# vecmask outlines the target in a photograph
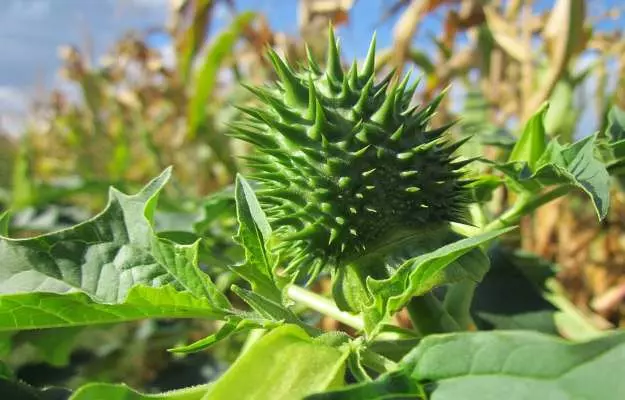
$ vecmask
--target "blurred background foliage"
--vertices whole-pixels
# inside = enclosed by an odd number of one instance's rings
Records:
[[[119,38],[99,64],[92,64],[80,48],[69,46],[60,49],[62,77],[73,85],[74,92],[55,90],[36,100],[25,130],[17,136],[0,132],[0,212],[8,208],[13,216],[10,234],[17,237],[59,229],[86,219],[103,207],[109,185],[131,192],[170,165],[174,165],[174,180],[161,197],[157,225],[166,234],[203,238],[203,264],[210,265],[219,285],[226,290],[234,278],[223,268],[241,257],[230,239],[236,228],[230,186],[237,172],[245,170],[240,159],[250,151],[247,145],[229,136],[229,123],[239,117],[238,107],[254,100],[238,82],[259,84],[274,78],[263,51],[270,45],[294,63],[306,58],[306,42],[321,61],[325,50],[327,22],[347,31],[353,22],[352,7],[370,2],[371,13],[379,14],[378,24],[392,24],[392,41],[378,52],[378,69],[395,69],[398,78],[411,68],[422,81],[416,102],[424,101],[450,86],[436,119],[437,125],[459,120],[451,132],[458,137],[472,135],[464,155],[505,159],[523,122],[545,102],[551,102],[545,121],[548,134],[565,143],[599,130],[605,143],[623,141],[625,132],[614,128],[614,120],[624,127],[625,89],[625,36],[618,24],[605,23],[621,19],[622,6],[579,0],[532,1],[510,0],[299,0],[296,33],[273,30],[269,16],[239,9],[236,0],[171,0],[168,23],[145,32],[130,32]],[[165,390],[205,381],[224,369],[246,338],[228,340],[210,352],[177,359],[163,350],[174,345],[198,339],[215,328],[214,323],[195,321],[146,322],[112,327],[33,332],[8,335],[0,351],[23,379],[36,385],[77,385],[88,379],[128,382],[133,387]],[[489,282],[499,279],[519,288],[517,276],[499,265],[522,265],[520,254],[539,256],[557,278],[551,281],[550,296],[560,296],[560,303],[576,307],[584,323],[598,329],[625,324],[625,221],[624,173],[618,155],[607,154],[615,180],[610,216],[599,224],[590,205],[582,196],[556,200],[522,221],[520,234],[510,240],[508,252],[498,253]],[[480,211],[485,219],[496,215],[509,205],[513,196],[495,181],[486,207]],[[173,58],[149,45],[148,37],[156,32],[172,44]],[[227,11],[226,23],[213,30],[217,6]],[[435,36],[420,28],[433,18],[442,26]],[[486,315],[482,321],[501,328],[512,323]],[[338,328],[337,322],[322,319],[318,323],[327,328]],[[476,172],[489,172],[487,165],[475,163]],[[534,296],[545,297],[543,280]],[[560,335],[576,334],[560,327]],[[366,32],[361,39],[367,44],[371,32]],[[593,121],[583,120],[590,109]],[[483,292],[477,303],[489,297]]]

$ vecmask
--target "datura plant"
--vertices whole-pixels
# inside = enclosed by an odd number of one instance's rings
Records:
[[[604,143],[602,153],[594,134],[568,145],[546,136],[543,122],[549,106],[545,105],[523,125],[513,149],[497,160],[463,158],[462,139],[453,139],[451,126],[435,126],[432,118],[442,97],[423,105],[412,105],[416,84],[408,77],[396,81],[393,74],[377,79],[374,40],[363,64],[343,68],[332,29],[324,69],[309,55],[306,66],[293,66],[270,49],[268,56],[279,80],[267,87],[247,87],[257,96],[252,106],[238,105],[245,117],[231,127],[231,134],[252,144],[255,151],[246,158],[252,183],[239,174],[234,189],[209,198],[187,231],[159,231],[157,199],[172,172],[168,169],[133,196],[111,189],[107,208],[91,219],[71,228],[34,237],[15,239],[7,236],[11,225],[8,213],[0,216],[0,325],[2,349],[12,349],[11,338],[21,330],[38,330],[44,338],[36,343],[43,353],[68,339],[58,330],[155,318],[200,318],[220,321],[216,332],[200,340],[169,349],[181,356],[203,350],[234,335],[248,335],[239,357],[219,379],[202,385],[156,395],[144,395],[120,383],[95,383],[53,394],[71,399],[281,399],[467,399],[504,398],[621,399],[624,393],[625,333],[602,329],[565,299],[552,278],[549,263],[511,250],[498,238],[504,234],[515,238],[515,224],[540,206],[575,189],[587,194],[600,219],[607,215],[611,177],[600,154],[612,164],[619,162],[616,142]],[[491,266],[499,271],[521,270],[522,282],[549,307],[536,313],[504,315],[481,312],[485,295],[480,284]],[[241,261],[228,266],[228,286],[213,263],[222,260],[207,228],[211,222],[236,213],[239,228],[233,240],[243,251]],[[0,367],[0,392],[12,398],[46,398],[53,395],[49,390],[30,386],[14,377],[8,362]],[[503,186],[513,200],[510,208],[494,216],[486,204],[491,192]],[[342,323],[340,331],[324,332],[310,315],[321,315]],[[333,281],[330,293],[320,293],[312,283],[329,278]],[[618,119],[610,125],[611,138],[625,131]],[[497,293],[517,293],[500,282]],[[496,330],[476,331],[487,326],[477,321],[489,321]],[[518,299],[496,298],[498,307]],[[395,318],[404,309],[410,321]]]

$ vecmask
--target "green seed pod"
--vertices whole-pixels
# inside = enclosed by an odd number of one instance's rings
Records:
[[[280,81],[272,87],[249,88],[261,101],[262,107],[241,109],[248,117],[234,126],[234,135],[256,146],[257,153],[247,159],[261,185],[257,195],[275,232],[275,248],[283,264],[294,276],[315,275],[326,265],[338,270],[392,243],[420,234],[427,235],[447,228],[451,221],[464,221],[467,193],[461,169],[467,162],[454,161],[453,154],[463,142],[449,143],[444,134],[448,127],[432,128],[428,125],[442,96],[422,107],[410,107],[416,84],[408,86],[409,78],[392,85],[390,75],[376,83],[374,73],[375,37],[363,66],[358,70],[355,63],[346,72],[341,66],[338,47],[331,28],[326,71],[321,71],[310,55],[308,66],[297,72],[274,52],[268,53]]]

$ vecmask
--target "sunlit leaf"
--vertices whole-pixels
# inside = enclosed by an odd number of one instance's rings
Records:
[[[532,116],[526,124],[517,142],[513,148],[508,159],[509,162],[519,161],[526,162],[531,169],[535,169],[536,164],[546,149],[546,137],[544,125],[544,119],[548,109],[547,103],[543,107]]]
[[[225,374],[214,383],[204,400],[241,399],[268,399],[277,400],[298,399],[310,394],[343,386],[345,363],[349,352],[315,342],[299,326],[285,325],[272,331],[263,337],[236,361]]]
[[[266,243],[271,234],[271,228],[263,211],[250,185],[242,176],[238,174],[235,193],[237,213],[239,224],[239,230],[235,239],[244,247],[246,260],[243,264],[235,266],[231,269],[252,284],[254,291],[274,301],[280,302],[281,295],[274,282],[272,276],[273,262],[266,248]]]
[[[127,298],[116,304],[103,304],[95,302],[84,293],[68,293],[64,294],[39,292],[0,296],[0,331],[6,331],[78,326],[115,323],[152,318],[198,318],[221,319],[228,315],[228,311],[219,309],[205,299],[197,298],[187,292],[181,292],[170,286],[156,287],[135,286],[128,293]]]
[[[368,306],[364,312],[366,331],[373,332],[378,328],[378,324],[395,312],[405,306],[412,297],[425,294],[437,286],[466,280],[478,283],[489,268],[488,258],[478,247],[483,244],[515,228],[508,228],[487,233],[453,242],[434,251],[420,256],[403,263],[391,277],[381,280],[376,280],[371,277],[367,278],[367,286],[374,300],[373,304]]]

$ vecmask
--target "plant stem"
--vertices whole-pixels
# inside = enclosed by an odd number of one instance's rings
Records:
[[[450,286],[445,296],[444,307],[449,314],[457,323],[462,330],[467,330],[473,323],[470,310],[477,283],[470,281],[461,281]]]
[[[364,321],[358,316],[339,310],[333,302],[315,293],[295,285],[290,285],[287,289],[286,293],[290,299],[306,306],[318,312],[331,317],[359,331],[364,330]],[[366,349],[361,353],[363,364],[375,371],[380,373],[384,373],[398,368],[398,364],[391,360],[375,352]]]
[[[539,207],[547,203],[568,193],[571,189],[571,185],[561,185],[554,189],[536,196],[523,194],[518,199],[515,204],[498,218],[483,228],[483,232],[487,232],[507,227],[517,223],[521,217],[529,213]]]
[[[431,334],[457,331],[461,330],[457,323],[448,313],[437,298],[431,292],[424,295],[413,297],[407,305],[407,311],[415,329],[423,336]]]
[[[399,367],[397,363],[377,353],[370,350],[365,350],[361,354],[362,363],[376,372],[383,373],[395,370]]]
[[[292,300],[302,304],[320,313],[328,316],[359,331],[364,330],[364,321],[358,316],[339,310],[333,302],[317,294],[296,285],[290,285],[287,289],[287,296]]]

